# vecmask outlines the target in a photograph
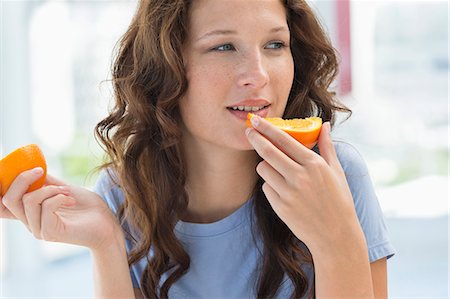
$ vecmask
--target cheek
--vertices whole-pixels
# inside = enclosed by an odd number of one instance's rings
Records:
[[[200,131],[205,132],[214,118],[214,113],[223,106],[226,100],[228,91],[230,90],[227,80],[223,80],[227,75],[220,68],[212,67],[213,66],[204,67],[198,65],[187,73],[188,84],[188,88],[185,95],[180,101],[180,109],[183,120],[187,128],[191,131]]]
[[[290,59],[285,62],[284,66],[277,69],[278,73],[277,77],[281,80],[280,84],[281,83],[283,87],[283,89],[288,89],[288,93],[289,92],[292,86],[293,81],[294,77],[294,66],[293,59]]]
[[[282,101],[287,99],[291,90],[294,78],[294,70],[287,66],[287,68],[278,68],[272,72],[271,77],[271,84],[273,89],[277,95],[278,100]]]
[[[229,89],[231,82],[233,77],[229,65],[224,64],[220,63],[200,63],[193,68],[188,72],[187,77],[189,84],[190,93],[193,95],[200,95],[204,97],[210,95],[215,95]]]
[[[292,86],[294,78],[294,69],[293,62],[288,61],[284,61],[284,62],[271,70],[271,83],[277,104],[272,109],[269,116],[272,117],[281,117],[284,113]]]

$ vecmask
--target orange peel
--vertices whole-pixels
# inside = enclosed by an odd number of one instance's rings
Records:
[[[322,124],[322,119],[319,117],[297,118],[293,119],[284,119],[277,117],[272,118],[264,118],[276,127],[284,131],[306,147],[312,149],[317,142],[321,130]],[[248,113],[247,118],[246,124],[248,127],[252,127],[250,120],[256,115],[252,113]]]
[[[30,192],[38,189],[44,185],[47,172],[47,167],[45,158],[39,146],[35,144],[31,144],[19,148],[15,150],[2,159],[0,161],[0,193],[3,197],[14,180],[20,173],[38,167],[43,168],[44,172],[41,178],[40,178],[31,185],[27,191]]]

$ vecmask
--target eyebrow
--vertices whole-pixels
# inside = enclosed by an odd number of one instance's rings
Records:
[[[238,33],[237,31],[233,30],[215,30],[208,32],[197,39],[197,41],[214,36],[219,35],[233,35]],[[269,30],[270,33],[274,33],[282,31],[290,32],[286,26],[281,26],[279,27],[275,27]]]

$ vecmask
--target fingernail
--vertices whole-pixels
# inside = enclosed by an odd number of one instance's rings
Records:
[[[247,128],[245,131],[245,135],[246,133],[247,137],[252,129],[251,128]]]
[[[37,167],[33,169],[32,168],[32,173],[38,175],[42,175],[44,171],[43,170],[41,167]]]
[[[255,127],[259,125],[260,121],[260,117],[256,115],[255,116],[250,119],[252,120],[250,120],[253,126]]]

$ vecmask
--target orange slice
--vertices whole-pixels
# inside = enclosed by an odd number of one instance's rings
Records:
[[[40,166],[44,171],[44,175],[30,186],[27,192],[33,191],[43,186],[45,181],[47,171],[46,160],[40,148],[35,143],[19,148],[12,152],[1,160],[0,161],[0,192],[2,196],[6,193],[11,184],[14,180],[21,172],[35,168]]]
[[[278,128],[284,131],[308,148],[312,149],[316,143],[322,126],[322,119],[319,117],[311,117],[303,119],[284,119],[276,117],[277,118],[263,118]],[[248,127],[252,127],[250,119],[256,115],[248,112],[246,123]]]

